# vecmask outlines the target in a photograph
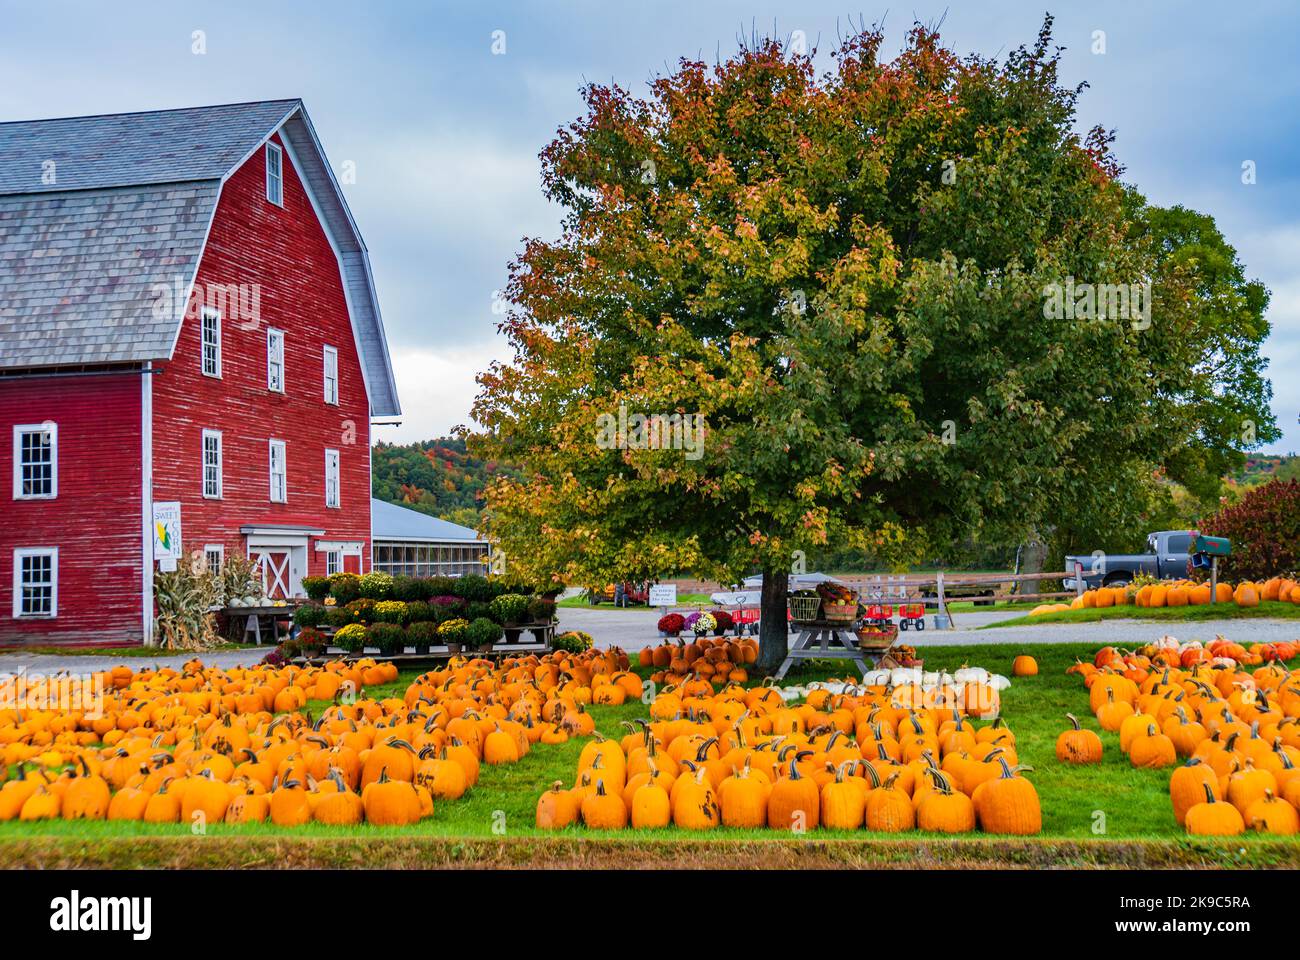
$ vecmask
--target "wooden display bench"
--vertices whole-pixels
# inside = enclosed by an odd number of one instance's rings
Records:
[[[226,607],[224,613],[229,620],[244,619],[244,628],[240,633],[240,642],[262,645],[264,632],[269,633],[272,645],[278,645],[282,639],[282,634],[279,623],[283,620],[290,620],[290,627],[284,632],[283,636],[292,636],[294,632],[292,621],[297,609],[302,606],[301,602],[289,601],[285,605],[275,606],[241,607]],[[264,619],[269,621],[269,629],[264,631],[262,625]]]
[[[853,623],[821,621],[792,623],[792,640],[789,645],[786,658],[773,677],[778,680],[782,679],[796,660],[827,659],[849,660],[856,663],[863,677],[878,662],[880,654],[860,648]]]
[[[539,645],[543,648],[549,648],[554,639],[557,626],[555,622],[527,624],[504,628],[504,640],[498,645],[504,645],[514,649],[520,649],[524,647],[531,649]],[[522,643],[522,637],[525,633],[532,636],[531,643]]]

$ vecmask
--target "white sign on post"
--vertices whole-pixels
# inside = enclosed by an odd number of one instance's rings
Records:
[[[677,605],[677,589],[676,584],[654,584],[649,589],[648,606],[653,607],[670,607]]]
[[[153,502],[153,558],[159,561],[165,571],[175,570],[177,561],[182,558],[181,519],[181,502]]]

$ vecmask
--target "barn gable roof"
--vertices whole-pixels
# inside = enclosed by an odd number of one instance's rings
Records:
[[[160,311],[157,287],[180,275],[193,282],[224,181],[273,134],[279,132],[334,245],[358,343],[373,416],[396,416],[400,408],[366,248],[299,99],[87,117],[0,123],[0,370],[170,360],[180,329],[186,297],[174,297],[174,312]]]

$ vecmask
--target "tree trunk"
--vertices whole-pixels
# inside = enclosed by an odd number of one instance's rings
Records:
[[[787,597],[789,574],[785,571],[774,572],[767,569],[764,573],[760,607],[759,655],[756,664],[758,672],[769,675],[775,673],[787,655],[788,648]]]
[[[1026,541],[1021,544],[1019,569],[1017,572],[1023,574],[1031,574],[1043,572],[1047,551],[1045,546],[1035,534],[1030,536]],[[1041,588],[1043,583],[1037,582],[1028,583],[1017,581],[1014,588],[1013,593],[1037,593]]]

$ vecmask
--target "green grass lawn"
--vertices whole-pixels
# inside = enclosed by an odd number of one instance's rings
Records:
[[[634,610],[646,612],[657,612],[658,608],[641,605],[633,605],[623,608],[615,607],[612,602],[603,602],[597,605],[590,604],[585,595],[578,595],[558,601],[557,607],[564,608],[574,608],[610,611],[615,610]],[[689,605],[707,605],[711,603],[709,594],[701,593],[679,593],[677,597],[678,606]]]
[[[1058,623],[1087,623],[1118,619],[1132,619],[1168,622],[1198,622],[1223,619],[1244,619],[1267,618],[1300,620],[1300,605],[1271,601],[1261,601],[1257,607],[1240,607],[1233,603],[1210,604],[1194,606],[1151,608],[1129,604],[1113,607],[1070,610],[1031,617],[1026,616],[1005,620],[978,628],[985,629]]]

